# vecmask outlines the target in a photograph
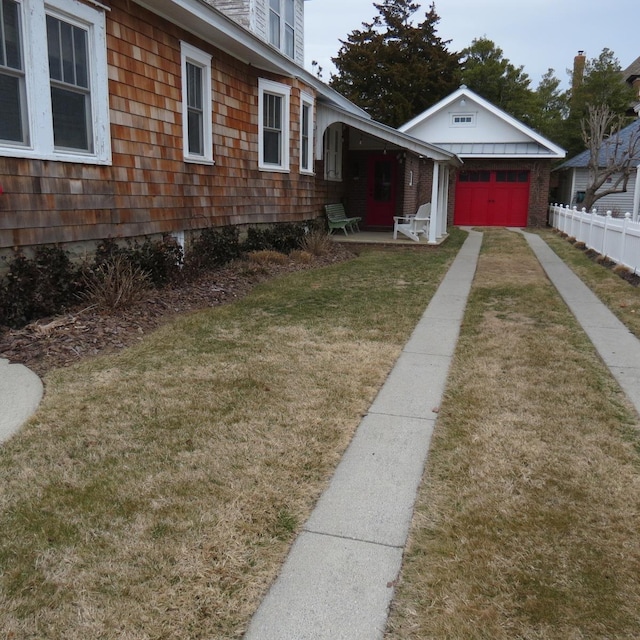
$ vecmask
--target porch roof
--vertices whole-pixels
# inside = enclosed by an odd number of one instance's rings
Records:
[[[317,157],[322,157],[322,140],[324,131],[330,124],[341,122],[362,132],[377,138],[384,142],[433,160],[459,167],[463,164],[459,157],[453,152],[433,144],[425,142],[382,123],[375,121],[369,115],[362,116],[340,108],[334,105],[327,105],[319,101],[317,110],[318,128],[319,134],[316,141]]]

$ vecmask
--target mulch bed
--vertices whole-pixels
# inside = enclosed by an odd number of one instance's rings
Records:
[[[349,250],[336,243],[328,255],[313,258],[309,264],[291,261],[283,265],[271,264],[252,269],[246,267],[230,266],[205,274],[195,280],[153,291],[133,305],[121,310],[104,311],[84,304],[71,309],[65,314],[39,320],[19,329],[0,328],[0,358],[25,365],[41,376],[54,368],[67,366],[84,358],[106,353],[112,353],[139,342],[147,334],[177,315],[232,302],[246,295],[256,284],[285,273],[324,266],[349,259],[354,256]]]

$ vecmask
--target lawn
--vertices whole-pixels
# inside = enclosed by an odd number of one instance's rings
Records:
[[[454,230],[442,248],[422,250],[364,250],[356,259],[330,267],[288,275],[263,284],[239,302],[185,316],[149,336],[138,345],[113,356],[88,359],[75,366],[51,371],[45,378],[46,396],[36,416],[0,450],[0,636],[14,640],[239,638],[280,566],[294,537],[320,495],[353,434],[464,239],[465,233]]]
[[[403,568],[386,635],[387,640],[472,639],[640,639],[640,443],[637,417],[581,329],[553,288],[521,235],[503,230],[487,231],[419,496]],[[640,310],[640,291],[588,259],[581,252],[548,231],[541,234],[632,327]]]

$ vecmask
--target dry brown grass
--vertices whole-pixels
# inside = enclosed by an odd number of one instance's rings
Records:
[[[247,298],[235,304],[187,316],[146,338],[139,346],[110,357],[93,359],[71,368],[51,372],[46,379],[46,397],[35,418],[0,450],[0,637],[15,640],[238,638],[280,566],[294,537],[332,473],[354,431],[455,254],[463,235],[455,235],[437,252],[363,252],[357,260],[318,271],[306,271],[259,286]],[[403,273],[404,287],[397,287],[397,273]]]
[[[638,419],[540,268],[520,235],[496,230],[487,232],[444,403],[441,409],[413,523],[410,542],[387,633],[388,639],[594,639],[640,638],[640,473]]]

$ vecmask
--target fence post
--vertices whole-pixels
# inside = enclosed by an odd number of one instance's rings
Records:
[[[601,255],[605,257],[607,256],[606,251],[607,241],[608,227],[609,223],[612,218],[612,213],[609,209],[606,213],[604,227],[603,239]]]
[[[626,245],[627,229],[629,222],[631,218],[631,213],[626,212],[624,216],[624,220],[622,230],[622,234],[620,254],[620,258],[618,261],[619,264],[623,264],[626,268],[628,266],[625,260],[625,251]]]
[[[592,249],[593,248],[592,241],[592,231],[594,220],[596,215],[595,210],[594,211],[590,213],[588,236],[588,237],[586,245],[588,249]]]

